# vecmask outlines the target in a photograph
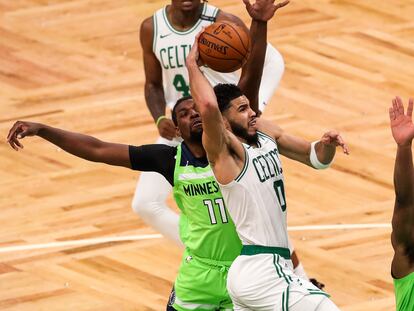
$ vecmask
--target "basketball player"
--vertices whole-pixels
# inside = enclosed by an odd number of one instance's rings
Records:
[[[241,244],[232,221],[224,205],[220,191],[209,166],[201,141],[202,126],[200,116],[194,109],[194,104],[191,98],[185,97],[178,101],[173,110],[173,119],[178,128],[178,132],[184,142],[176,147],[161,144],[136,147],[118,144],[106,143],[89,136],[64,131],[36,123],[24,122],[17,122],[9,132],[8,139],[11,146],[17,150],[21,146],[19,139],[29,136],[38,135],[75,155],[88,160],[123,166],[142,171],[154,171],[160,173],[174,188],[174,197],[185,219],[182,235],[186,248],[175,284],[174,297],[166,310],[232,310],[232,303],[226,288],[227,272],[231,263],[241,251]],[[252,52],[245,69],[253,75],[244,75],[244,84],[250,85],[249,81],[256,81],[257,70],[248,70],[252,68],[263,68],[263,47],[266,43],[266,20],[272,17],[278,7],[273,5],[273,0],[265,0],[251,12],[254,16],[250,33],[256,38],[252,45]],[[261,16],[267,16],[265,20],[257,20]]]
[[[213,88],[198,67],[197,37],[187,60],[191,92],[203,122],[203,145],[206,150],[208,159],[216,179],[220,186],[224,200],[243,245],[241,253],[232,264],[227,278],[227,288],[232,298],[235,310],[256,310],[325,311],[338,309],[325,293],[308,281],[294,274],[289,252],[286,219],[286,202],[282,169],[279,154],[283,155],[317,169],[326,168],[333,160],[337,146],[341,146],[346,154],[348,150],[341,137],[336,131],[330,131],[324,134],[318,142],[310,143],[300,138],[291,136],[275,125],[257,117],[249,105],[249,101],[235,84],[219,84]]]
[[[394,184],[396,196],[392,224],[393,229],[391,239],[392,245],[395,251],[391,267],[391,271],[394,281],[397,311],[414,310],[414,173],[412,153],[412,141],[414,137],[414,125],[412,120],[413,104],[413,99],[410,99],[408,104],[407,113],[404,113],[404,107],[401,98],[396,97],[393,101],[389,111],[391,131],[394,139],[397,144],[397,152],[394,171]]]
[[[179,143],[176,137],[175,127],[171,119],[167,117],[167,111],[171,111],[175,103],[179,98],[189,95],[188,75],[185,66],[185,59],[189,52],[195,36],[201,29],[216,21],[229,21],[247,29],[243,22],[237,17],[199,0],[172,0],[171,4],[156,11],[154,15],[144,20],[140,30],[140,40],[143,51],[143,57],[145,73],[145,97],[147,106],[158,128],[160,136],[157,142],[175,146]],[[178,232],[178,215],[166,205],[166,199],[171,191],[171,186],[157,173],[143,172],[138,182],[132,203],[133,210],[140,215],[142,219],[158,231],[175,242],[181,244]],[[268,43],[267,48],[265,66],[260,96],[261,112],[269,101],[277,87],[284,71],[284,64],[282,55]],[[240,74],[237,72],[224,74],[205,68],[202,68],[210,82],[214,85],[220,82],[238,83]]]
[[[156,11],[154,15],[144,20],[140,30],[140,40],[143,51],[143,55],[145,74],[145,95],[146,103],[158,128],[160,136],[156,142],[176,146],[180,140],[176,138],[175,127],[171,119],[166,117],[166,110],[171,110],[178,99],[189,94],[188,74],[185,65],[185,59],[188,54],[196,34],[203,28],[216,21],[228,21],[246,28],[240,18],[225,12],[209,4],[205,1],[195,0],[172,0],[170,5]],[[160,174],[153,172],[142,172],[139,178],[132,203],[133,210],[148,224],[168,238],[181,245],[178,231],[179,216],[167,206],[166,200],[171,190],[171,186]],[[284,63],[281,54],[271,45],[267,44],[263,74],[259,95],[258,105],[260,112],[264,111],[266,105],[270,100],[278,85],[284,71]],[[212,84],[214,85],[220,82],[235,83],[239,82],[239,73],[221,73],[202,67],[201,69]],[[296,273],[307,279],[306,273],[291,245],[292,256]],[[325,286],[312,279],[319,287]]]

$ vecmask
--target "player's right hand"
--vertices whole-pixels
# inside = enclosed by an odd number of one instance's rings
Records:
[[[30,122],[21,121],[17,121],[12,127],[9,132],[7,137],[7,141],[10,145],[11,147],[17,151],[18,151],[19,148],[23,148],[24,146],[20,143],[19,139],[22,139],[27,136],[33,136],[37,135],[39,130],[42,126],[42,124]]]
[[[414,104],[414,100],[410,97],[406,113],[404,111],[404,105],[401,98],[397,96],[397,97],[392,100],[392,105],[389,109],[390,126],[394,139],[399,146],[411,146],[412,141],[414,137],[414,124],[412,118],[413,108]]]
[[[172,120],[167,118],[163,118],[158,124],[158,129],[160,136],[169,140],[171,140],[176,137],[176,128]]]

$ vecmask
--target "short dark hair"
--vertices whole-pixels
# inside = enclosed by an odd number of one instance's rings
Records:
[[[230,101],[243,95],[242,91],[241,90],[237,85],[233,84],[225,84],[219,83],[214,87],[214,91],[216,96],[220,112],[224,112],[227,108],[228,109],[230,105]]]
[[[172,113],[172,120],[175,126],[179,125],[178,124],[177,119],[176,110],[180,103],[181,103],[187,100],[192,99],[192,96],[190,95],[188,96],[181,97],[180,100],[179,98],[173,108]]]

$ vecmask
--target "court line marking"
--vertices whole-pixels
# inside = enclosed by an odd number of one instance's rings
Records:
[[[1,247],[0,249],[0,253],[23,251],[29,250],[53,248],[58,248],[72,246],[81,246],[92,245],[115,242],[146,240],[163,238],[162,234],[149,234],[145,235],[137,235],[113,237],[104,237],[100,238],[76,240],[64,241],[36,244],[28,244],[11,246]],[[391,224],[387,223],[374,223],[372,224],[343,224],[321,225],[297,226],[292,226],[288,227],[288,231],[306,231],[329,230],[339,230],[362,229],[366,229],[391,228]]]

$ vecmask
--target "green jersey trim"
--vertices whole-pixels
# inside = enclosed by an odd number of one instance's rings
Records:
[[[201,19],[198,19],[198,20],[189,30],[185,31],[179,31],[174,28],[170,23],[167,17],[167,15],[166,11],[167,7],[164,7],[162,14],[165,22],[168,28],[174,33],[180,35],[186,35],[192,32],[198,27],[201,22]],[[203,3],[203,6],[202,15],[204,15],[207,8],[207,7],[206,3]]]
[[[277,254],[284,258],[288,260],[292,257],[290,255],[290,251],[288,248],[278,247],[271,247],[259,245],[242,245],[241,255],[246,255],[267,254]]]
[[[248,167],[249,161],[249,157],[246,149],[244,145],[242,145],[244,150],[245,155],[245,159],[244,164],[242,170],[239,174],[235,179],[236,182],[239,182],[246,172]]]

